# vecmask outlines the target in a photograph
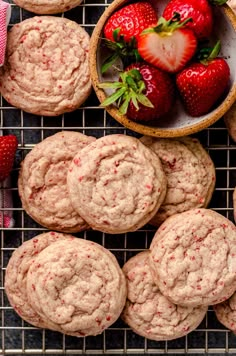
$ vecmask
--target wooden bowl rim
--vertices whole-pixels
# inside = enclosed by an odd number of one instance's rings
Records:
[[[185,127],[169,129],[164,129],[153,126],[148,126],[131,120],[125,115],[121,115],[116,107],[113,105],[106,107],[107,112],[120,123],[127,128],[144,135],[159,137],[177,137],[189,135],[200,131],[212,125],[224,115],[236,101],[236,82],[235,82],[229,92],[225,99],[214,112],[211,116],[206,118],[201,121]],[[106,94],[102,89],[98,88],[99,78],[97,68],[97,49],[103,28],[107,20],[115,10],[130,1],[124,0],[114,0],[106,9],[100,18],[92,34],[90,42],[89,60],[91,80],[93,87],[98,98],[101,104],[106,98]],[[232,9],[225,3],[222,8],[236,32],[236,17]]]

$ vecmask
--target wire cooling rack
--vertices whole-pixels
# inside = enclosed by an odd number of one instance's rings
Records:
[[[25,113],[11,106],[2,97],[0,103],[0,133],[6,134],[14,134],[18,137],[19,145],[12,174],[12,184],[10,189],[13,195],[15,228],[0,230],[1,244],[0,307],[0,355],[45,355],[114,354],[133,354],[212,354],[223,355],[227,353],[236,354],[236,336],[224,328],[217,320],[212,309],[210,307],[206,317],[197,330],[182,338],[167,342],[158,342],[145,339],[132,332],[120,319],[101,335],[95,337],[79,338],[71,337],[47,330],[38,329],[21,320],[12,309],[5,295],[3,285],[5,269],[12,252],[25,241],[46,230],[36,223],[22,210],[17,188],[17,180],[20,163],[32,147],[43,139],[61,130],[76,130],[86,134],[98,137],[114,133],[123,133],[136,136],[138,135],[124,128],[110,117],[103,109],[98,107],[98,100],[93,92],[84,105],[75,112],[66,114],[59,117],[42,117]],[[236,183],[236,147],[229,137],[222,119],[212,127],[196,135],[209,152],[215,164],[217,176],[216,187],[210,207],[233,221],[232,193]],[[122,267],[124,262],[138,252],[148,248],[155,231],[152,226],[145,226],[145,228],[133,233],[118,235],[111,235],[93,231],[89,231],[76,235],[98,242],[113,252]],[[91,34],[98,19],[108,4],[105,0],[100,0],[95,3],[85,0],[82,5],[62,15],[79,23]],[[12,13],[10,26],[34,15],[12,4]]]

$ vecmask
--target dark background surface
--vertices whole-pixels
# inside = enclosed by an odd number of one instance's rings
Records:
[[[236,355],[236,336],[227,330],[217,321],[213,311],[210,307],[207,316],[197,330],[182,338],[167,342],[158,342],[147,340],[133,333],[120,319],[101,335],[95,337],[79,338],[71,337],[47,330],[39,330],[22,321],[11,308],[4,292],[3,284],[5,269],[12,252],[25,241],[46,230],[31,219],[22,209],[17,189],[17,180],[20,163],[30,149],[44,138],[64,129],[75,130],[98,137],[114,133],[124,133],[138,137],[141,136],[124,128],[114,120],[102,109],[98,107],[99,103],[93,91],[89,98],[81,108],[71,113],[56,117],[41,117],[26,113],[10,106],[2,97],[0,104],[0,131],[5,135],[12,133],[18,137],[19,143],[14,169],[12,173],[12,186],[11,190],[13,195],[15,227],[11,229],[0,229],[1,247],[1,276],[0,299],[0,355],[17,355],[28,354],[32,355],[89,354],[124,354],[135,355],[144,353],[149,354],[206,354],[223,355],[229,352]],[[232,193],[236,183],[236,146],[228,135],[222,118],[214,126],[195,135],[207,149],[215,164],[217,177],[215,190],[210,207],[233,221]],[[113,252],[122,267],[126,260],[138,252],[148,248],[156,229],[148,225],[137,232],[119,235],[111,235],[93,231],[77,234],[78,237],[85,237],[101,244]],[[91,34],[96,23],[107,5],[103,0],[93,3],[87,0],[80,6],[64,14],[64,16],[79,23]],[[10,26],[34,15],[12,4],[12,13]]]

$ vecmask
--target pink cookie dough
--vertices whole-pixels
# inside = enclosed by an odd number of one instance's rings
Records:
[[[48,318],[55,328],[66,334],[81,337],[91,335],[96,335],[101,333],[118,319],[124,306],[127,293],[125,277],[114,256],[110,251],[95,243],[90,241],[76,238],[65,241],[57,242],[40,253],[30,267],[27,276],[27,291],[30,303],[39,315],[43,318]]]
[[[77,232],[88,228],[89,226],[73,208],[70,201],[66,181],[68,168],[75,154],[87,145],[96,139],[93,137],[84,135],[78,132],[68,131],[61,131],[45,139],[36,145],[26,156],[21,166],[18,183],[18,188],[23,208],[35,221],[51,230],[67,232]]]
[[[8,33],[8,38],[6,52],[5,64],[0,70],[0,90],[2,95],[10,104],[27,112],[39,115],[54,116],[73,111],[79,107],[87,98],[91,91],[91,85],[88,56],[90,39],[86,31],[75,22],[65,18],[49,16],[42,16],[27,19],[19,23],[14,25]]]
[[[211,199],[214,190],[216,177],[214,165],[209,155],[197,139],[188,137],[182,137],[174,139],[166,139],[143,136],[140,141],[154,151],[160,159],[167,178],[167,193],[165,199],[157,213],[149,223],[158,226],[170,216],[174,214],[189,210],[195,208],[207,207]]]
[[[234,224],[226,218],[214,211],[205,209],[194,209],[178,214],[176,214],[166,220],[157,231],[151,243],[150,265],[153,271],[153,276],[161,292],[173,303],[188,306],[207,305],[219,303],[227,299],[233,294],[236,289],[236,228]]]
[[[39,235],[25,242],[13,252],[6,269],[5,282],[5,291],[11,305],[22,319],[35,326],[43,328],[53,328],[53,326],[47,318],[47,317],[42,318],[32,307],[29,301],[26,289],[26,282],[28,270],[41,251],[50,245],[55,243],[57,241],[61,241],[68,238],[67,235],[54,232],[47,232]]]
[[[136,138],[124,135],[110,135],[100,138],[86,147],[77,154],[73,160],[69,169],[67,181],[70,198],[74,208],[87,222],[93,229],[113,234],[134,231],[145,225],[156,213],[164,199],[166,192],[166,178],[160,161],[156,154],[144,145]]]
[[[231,330],[236,334],[236,291],[229,299],[222,303],[213,306],[214,310],[219,321],[226,327]]]
[[[149,250],[138,254],[132,258],[124,265],[123,270],[125,274],[127,282],[128,294],[126,304],[122,314],[122,319],[138,334],[149,339],[156,340],[170,340],[184,336],[195,329],[202,321],[207,311],[207,306],[187,307],[174,304],[165,297],[160,291],[154,281],[149,264]]]

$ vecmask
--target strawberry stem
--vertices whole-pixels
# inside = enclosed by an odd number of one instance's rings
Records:
[[[211,47],[205,47],[200,49],[197,55],[198,60],[204,65],[208,65],[210,61],[214,60],[218,55],[220,51],[221,47],[221,43],[220,40],[218,40],[213,48]]]
[[[119,34],[121,29],[120,28],[116,28],[113,32],[113,38],[115,42],[118,42],[119,40]]]
[[[171,33],[180,28],[184,27],[188,22],[192,22],[193,21],[191,17],[188,18],[181,22],[181,17],[179,13],[178,12],[174,12],[174,14],[172,18],[168,20],[162,17],[159,18],[157,26],[150,28],[148,28],[143,31],[142,31],[141,35],[144,35],[149,33],[154,32],[164,35],[167,35]]]
[[[220,40],[218,40],[212,50],[210,54],[209,55],[208,60],[212,60],[217,57],[219,53],[221,48],[221,44]]]
[[[101,71],[103,75],[115,62],[118,58],[119,57],[117,53],[116,52],[114,53],[106,59],[106,60],[103,64],[101,68]]]

